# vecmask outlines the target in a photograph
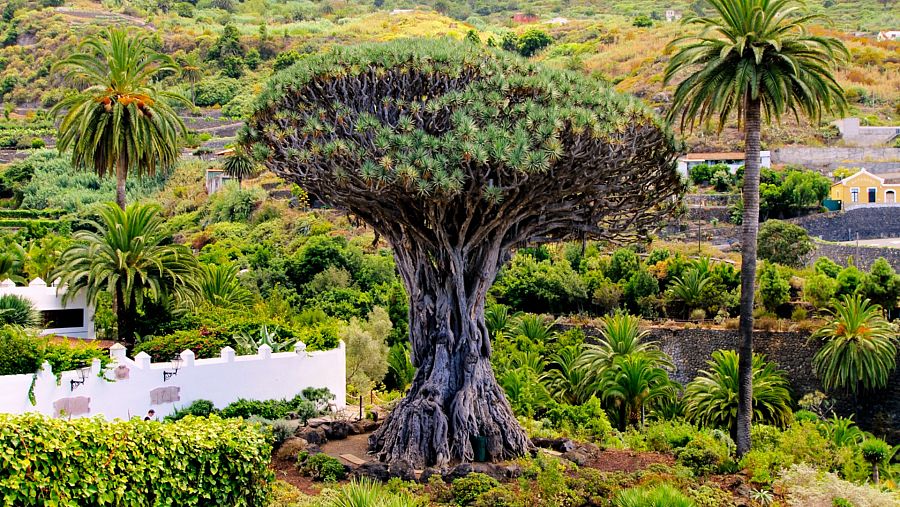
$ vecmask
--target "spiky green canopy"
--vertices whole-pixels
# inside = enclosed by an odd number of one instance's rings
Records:
[[[463,245],[499,235],[505,247],[520,242],[591,236],[612,237],[659,223],[660,215],[668,212],[682,188],[674,167],[677,143],[663,122],[633,98],[616,93],[599,82],[573,73],[549,69],[505,53],[447,40],[407,40],[337,49],[329,53],[308,57],[276,76],[262,95],[244,137],[256,156],[278,174],[296,182],[324,201],[359,215],[388,235],[400,221],[423,242],[438,242],[432,231],[438,223]]]

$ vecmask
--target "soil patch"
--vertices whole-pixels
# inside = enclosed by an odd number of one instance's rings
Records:
[[[653,452],[638,452],[627,450],[610,449],[602,451],[591,459],[585,466],[593,468],[605,472],[634,472],[645,469],[654,464],[674,465],[675,461],[673,457],[669,455]]]
[[[321,488],[321,483],[315,483],[310,477],[306,477],[300,474],[294,461],[285,459],[280,459],[273,453],[271,461],[270,468],[274,471],[276,479],[284,481],[290,484],[303,493],[309,495],[318,495]]]
[[[341,455],[347,454],[351,454],[367,462],[374,461],[374,456],[367,454],[368,446],[368,438],[370,434],[361,434],[357,435],[349,435],[346,439],[329,441],[321,446],[322,452],[334,457],[340,459],[342,463],[355,467],[357,465],[341,457]]]

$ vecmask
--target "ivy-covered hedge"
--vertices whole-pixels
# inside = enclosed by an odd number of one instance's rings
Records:
[[[224,420],[215,416],[204,418],[189,417],[173,423],[146,422],[138,420],[107,422],[98,418],[67,421],[31,414],[17,416],[0,413],[0,501],[4,505],[51,505],[80,507],[91,505],[140,506],[268,506],[269,484],[274,477],[268,467],[271,452],[270,437],[257,425],[238,419]]]
[[[0,209],[0,219],[55,219],[65,214],[65,210],[53,209],[34,210],[32,209]]]

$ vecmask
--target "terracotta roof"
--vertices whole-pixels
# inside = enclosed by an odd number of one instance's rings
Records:
[[[745,159],[745,154],[742,152],[717,152],[713,153],[689,153],[683,158],[686,160],[741,160]]]
[[[900,172],[896,172],[892,173],[888,173],[877,174],[875,175],[883,179],[885,184],[900,184]]]

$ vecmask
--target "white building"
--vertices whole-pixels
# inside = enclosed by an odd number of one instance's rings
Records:
[[[714,153],[690,153],[678,159],[678,171],[685,177],[689,176],[689,171],[692,167],[703,164],[710,165],[723,164],[728,166],[731,172],[735,172],[737,169],[745,164],[745,154],[742,152],[718,152]],[[761,167],[771,168],[771,151],[760,151]]]
[[[900,40],[900,31],[882,31],[877,34],[876,38],[879,42]]]
[[[93,320],[94,308],[88,305],[83,291],[71,298],[64,304],[63,300],[66,293],[66,287],[58,287],[57,281],[48,286],[44,280],[36,278],[26,286],[18,286],[9,279],[0,282],[0,295],[14,295],[22,297],[30,301],[41,316],[44,328],[41,334],[46,335],[51,334],[76,338],[91,339],[96,338]]]
[[[680,20],[682,16],[680,12],[672,9],[668,9],[665,13],[665,17],[667,22],[672,22]]]
[[[841,134],[842,140],[853,145],[864,146],[876,146],[889,144],[900,135],[900,126],[861,126],[861,122],[859,118],[851,117],[832,122],[838,129]]]

